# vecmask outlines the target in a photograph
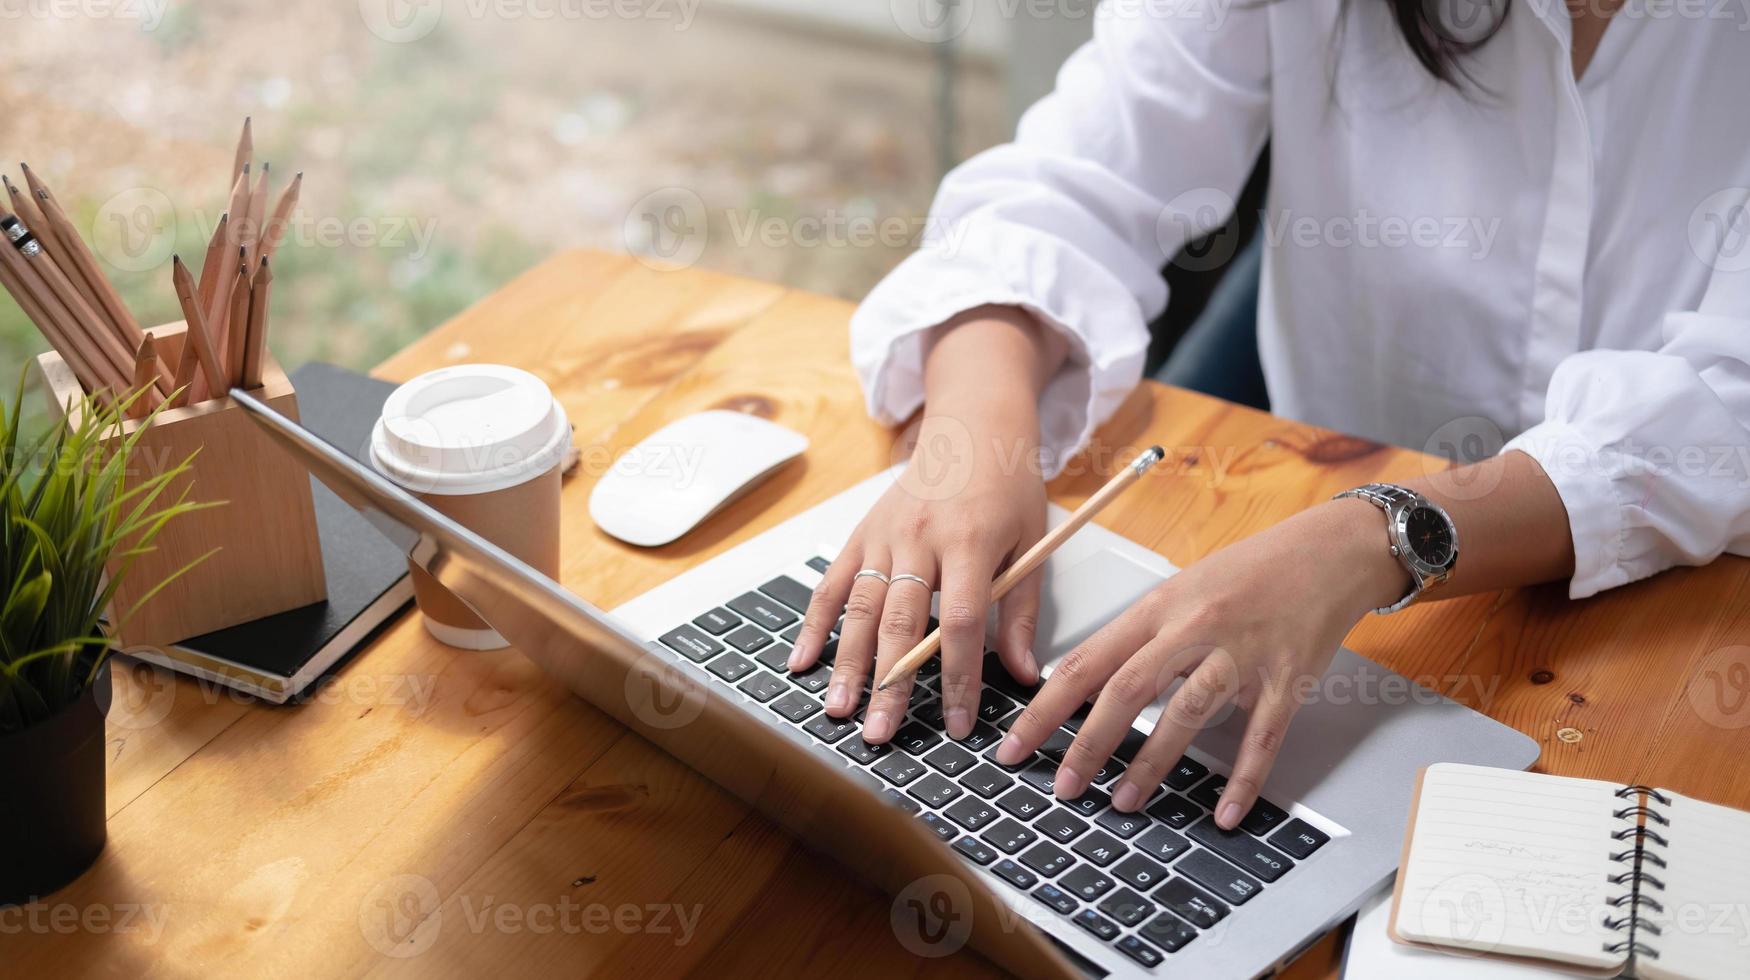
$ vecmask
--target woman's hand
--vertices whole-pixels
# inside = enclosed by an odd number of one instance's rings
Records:
[[[969,735],[977,715],[992,579],[1043,536],[1047,504],[1038,462],[1039,430],[1036,407],[1040,391],[1065,358],[1065,342],[1018,309],[989,307],[973,310],[936,330],[925,364],[926,409],[907,468],[862,521],[816,588],[789,662],[791,670],[805,670],[818,660],[841,609],[845,616],[825,703],[827,714],[842,718],[856,711],[872,667],[880,676],[927,635],[933,592],[941,592],[943,726],[955,740]],[[996,653],[1016,679],[1031,685],[1039,675],[1031,653],[1040,599],[1040,577],[1032,576],[1001,600]],[[864,723],[863,739],[874,744],[889,740],[904,719],[912,685],[910,678],[872,696]]]
[[[1353,625],[1370,610],[1397,601],[1409,588],[1409,576],[1389,553],[1383,513],[1368,502],[1346,499],[1329,502],[1219,551],[1180,572],[1068,654],[1011,729],[996,755],[1006,765],[1025,758],[1092,696],[1099,695],[1057,771],[1053,792],[1064,799],[1079,796],[1129,731],[1134,719],[1182,676],[1187,679],[1166,704],[1154,730],[1112,789],[1113,808],[1132,812],[1149,802],[1194,737],[1231,702],[1249,711],[1246,733],[1215,814],[1218,825],[1231,830],[1252,807],[1286,736],[1305,677],[1317,681]]]

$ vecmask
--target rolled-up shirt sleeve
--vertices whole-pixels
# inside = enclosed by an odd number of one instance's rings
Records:
[[[1700,309],[1669,314],[1662,323],[1662,345],[1655,351],[1591,350],[1567,357],[1558,367],[1549,386],[1545,420],[1506,444],[1503,451],[1520,450],[1537,460],[1553,482],[1567,510],[1576,559],[1569,595],[1579,599],[1678,565],[1701,565],[1724,553],[1750,555],[1750,269],[1736,269],[1737,250],[1724,249]]]
[[[986,305],[1020,306],[1068,341],[1067,362],[1041,393],[1040,412],[1042,462],[1048,476],[1056,474],[1139,381],[1148,344],[1147,323],[1164,309],[1167,297],[1161,269],[1185,242],[1225,222],[1267,136],[1269,88],[1268,5],[1236,6],[1213,23],[1171,4],[1106,4],[1097,9],[1095,37],[1065,64],[1054,92],[1025,114],[1014,142],[981,153],[944,178],[919,247],[869,294],[851,321],[851,351],[871,415],[889,425],[907,419],[924,401],[923,369],[927,331],[962,312]]]

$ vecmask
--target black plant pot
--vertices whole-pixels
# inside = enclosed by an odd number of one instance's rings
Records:
[[[106,842],[105,761],[105,718],[113,693],[108,665],[78,700],[44,722],[17,733],[0,736],[0,906],[25,903],[51,893],[75,879],[96,861]]]

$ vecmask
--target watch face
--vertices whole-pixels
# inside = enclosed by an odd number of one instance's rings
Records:
[[[1453,557],[1453,533],[1450,524],[1440,513],[1428,507],[1415,507],[1406,514],[1405,533],[1416,558],[1427,564],[1438,568],[1447,565]]]

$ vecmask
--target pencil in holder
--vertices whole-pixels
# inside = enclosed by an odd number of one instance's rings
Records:
[[[153,596],[120,623],[115,634],[122,650],[166,646],[199,635],[325,600],[327,593],[309,475],[292,457],[274,445],[231,398],[221,397],[159,412],[135,448],[132,464],[148,475],[174,467],[194,453],[190,471],[165,493],[172,500],[191,485],[189,500],[224,503],[183,515],[165,525],[149,552],[136,557],[107,614],[112,622],[173,573],[204,555],[211,554]],[[68,365],[54,351],[40,355],[36,362],[58,416],[82,404],[84,391]],[[299,417],[295,389],[277,362],[265,354],[261,387],[251,392],[275,410],[295,420]],[[178,363],[186,326],[180,322],[149,329],[166,363]],[[124,420],[109,439],[119,439],[135,431],[144,420]]]

